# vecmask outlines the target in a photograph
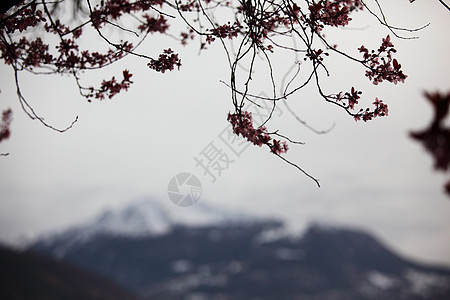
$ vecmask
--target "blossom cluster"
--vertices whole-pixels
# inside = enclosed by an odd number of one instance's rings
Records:
[[[164,0],[141,0],[137,1],[123,0],[104,0],[92,10],[91,15],[92,24],[95,28],[99,28],[113,20],[118,20],[124,15],[128,15],[133,13],[149,11],[151,9],[155,6],[160,6],[160,7],[164,4]]]
[[[17,29],[20,33],[26,30],[30,27],[34,27],[40,23],[40,22],[45,21],[42,11],[37,10],[37,5],[35,1],[28,6],[16,12],[13,17],[7,18],[2,18],[1,23],[2,29],[9,33],[14,33]]]
[[[360,94],[361,96],[362,92],[357,90],[353,87],[352,87],[350,92],[344,92],[346,93],[338,92],[340,93],[336,95],[336,102],[342,102],[346,101],[345,107],[351,110],[353,110],[356,104],[358,104],[358,99],[360,99]]]
[[[388,114],[388,106],[381,100],[377,98],[376,98],[374,102],[372,103],[375,105],[375,109],[371,111],[370,111],[369,107],[365,110],[360,111],[359,113],[354,115],[355,120],[358,121],[362,119],[365,122],[377,117],[387,116]]]
[[[254,129],[251,112],[243,111],[245,112],[230,114],[229,112],[227,120],[231,123],[234,133],[239,136],[240,135],[245,138],[250,142],[258,146],[267,145],[272,153],[279,155],[288,151],[288,144],[284,141],[282,142],[278,140],[271,138],[267,132],[266,127],[262,126]]]
[[[263,45],[264,41],[272,35],[276,35],[281,32],[276,30],[282,27],[288,28],[291,25],[298,22],[299,7],[294,3],[293,7],[287,4],[282,10],[278,5],[270,5],[265,7],[256,1],[255,2],[249,1],[242,1],[240,6],[237,9],[239,14],[242,14],[243,22],[246,26],[246,27],[237,22],[238,27],[240,27],[242,33],[250,39],[251,43],[257,46],[261,49],[267,49]]]
[[[0,142],[3,140],[8,139],[10,135],[10,125],[12,121],[12,110],[10,109],[6,109],[8,110],[3,111],[0,126]]]
[[[43,42],[38,36],[34,41],[30,41],[23,36],[18,42],[14,42],[10,44],[0,43],[0,58],[4,60],[6,64],[10,65],[16,62],[20,58],[22,59],[22,63],[24,67],[38,66],[42,64],[48,64],[52,63],[54,59],[52,55],[48,52],[48,45],[43,43]]]
[[[94,88],[90,87],[91,94],[89,98],[94,96],[98,99],[103,100],[106,96],[111,99],[114,96],[123,90],[127,91],[132,82],[130,79],[133,75],[127,70],[123,70],[123,79],[118,83],[114,76],[109,81],[103,80],[99,89],[95,90]]]
[[[107,97],[111,98],[120,92],[129,89],[131,73],[127,70],[123,73],[124,79],[119,81],[114,77],[109,80],[103,80],[98,88],[82,86],[79,75],[83,70],[98,69],[122,59],[126,54],[132,53],[135,49],[133,43],[127,41],[118,43],[107,42],[111,47],[102,53],[93,49],[86,50],[82,49],[79,43],[79,39],[87,25],[91,25],[98,30],[123,16],[152,10],[155,6],[161,6],[165,3],[161,0],[143,0],[134,2],[129,0],[104,0],[94,7],[89,6],[90,15],[88,21],[72,28],[62,22],[50,13],[45,4],[34,1],[17,6],[13,12],[8,15],[0,15],[0,58],[6,63],[18,71],[26,70],[30,71],[39,68],[46,73],[70,74],[74,76],[81,93],[90,102],[92,98],[103,99]],[[153,59],[145,55],[139,55],[150,59],[149,67],[161,73],[181,66],[181,62],[172,50],[168,49],[161,54],[158,59]],[[166,33],[169,27],[167,20],[163,15],[151,16],[145,12],[137,29],[146,33]],[[32,35],[17,35],[30,28],[34,28],[55,36],[59,41],[54,44],[53,50],[40,36]]]
[[[398,81],[403,83],[407,77],[401,69],[401,66],[396,59],[392,57],[392,54],[396,52],[393,44],[390,39],[388,34],[387,37],[382,39],[382,43],[377,51],[373,50],[369,52],[369,50],[363,45],[358,49],[363,55],[364,60],[363,63],[367,65],[369,69],[366,72],[366,76],[376,85],[386,80],[397,85]]]
[[[319,62],[323,61],[323,57],[322,55],[328,56],[329,54],[321,49],[308,49],[308,52],[306,53],[306,57],[304,58],[305,62],[308,58],[312,61],[319,61]]]
[[[193,40],[195,37],[194,30],[191,28],[189,28],[187,32],[182,32],[180,33],[181,37],[181,43],[182,45],[186,45],[188,40]],[[204,43],[202,43],[202,45],[201,49],[205,48],[204,47]]]
[[[433,106],[434,114],[433,119],[426,130],[411,132],[411,137],[418,141],[422,142],[425,147],[432,155],[434,159],[434,167],[438,170],[447,171],[450,167],[450,128],[446,127],[445,120],[450,111],[450,93],[445,94],[439,93],[426,93],[425,96],[429,103]]]
[[[199,3],[195,0],[190,0],[189,2],[185,3],[178,2],[177,5],[179,11],[184,12],[199,11],[200,9]]]
[[[159,55],[159,57],[157,60],[153,59],[147,64],[149,68],[153,69],[156,71],[163,73],[168,70],[172,71],[176,67],[179,69],[181,65],[181,61],[178,56],[178,54],[174,53],[172,49],[170,47],[169,49],[165,49],[163,53]]]
[[[164,33],[168,30],[169,26],[169,24],[167,24],[167,19],[162,16],[157,17],[159,18],[151,17],[147,14],[144,14],[143,18],[144,17],[146,21],[146,23],[140,25],[138,28],[141,32],[155,33],[156,32]]]
[[[222,25],[215,28],[211,29],[211,32],[214,36],[222,38],[227,38],[231,39],[238,36],[238,34],[240,31],[240,25],[238,22],[232,25],[228,24],[226,24]]]
[[[321,31],[325,25],[333,26],[336,27],[341,26],[343,27],[349,24],[352,19],[349,17],[349,13],[355,10],[359,10],[363,9],[363,5],[360,0],[322,0],[317,2],[313,2],[309,7],[310,14],[308,20],[309,23],[314,30]]]
[[[31,40],[24,36],[17,41],[13,41],[7,43],[4,39],[0,44],[0,57],[4,60],[6,64],[12,64],[24,67],[42,67],[48,69],[53,69],[57,73],[72,72],[75,70],[82,70],[90,68],[100,68],[107,64],[115,61],[121,58],[125,52],[129,51],[133,48],[133,44],[125,42],[114,50],[110,49],[105,53],[101,53],[94,51],[84,50],[80,50],[77,40],[82,35],[82,29],[78,28],[72,31],[58,20],[52,23],[44,18],[39,18],[38,22],[43,22],[44,27],[47,32],[57,35],[60,39],[59,44],[56,44],[55,48],[59,54],[52,54],[49,48],[49,44],[44,43],[40,37]],[[37,26],[36,17],[20,13],[12,16],[12,17],[1,20],[1,32],[13,32],[22,28],[21,22]],[[41,10],[36,10],[35,14],[41,16],[42,14]],[[25,20],[31,19],[30,22]],[[15,27],[11,26],[15,23]]]
[[[433,108],[434,114],[433,118],[427,128],[415,131],[410,133],[411,138],[421,143],[432,157],[434,161],[434,169],[444,172],[450,172],[450,127],[446,123],[446,119],[449,115],[450,109],[450,91],[446,94],[437,92],[435,93],[425,93],[426,98]],[[444,186],[446,192],[450,197],[450,179]]]
[[[363,120],[365,122],[373,119],[377,117],[388,116],[388,107],[381,99],[376,98],[372,105],[376,106],[372,110],[368,108],[364,109],[360,109],[357,113],[351,112],[355,110],[355,105],[357,105],[358,101],[361,97],[362,92],[352,87],[350,92],[340,92],[336,95],[331,95],[327,97],[335,100],[335,102],[344,108],[354,117],[355,121]]]

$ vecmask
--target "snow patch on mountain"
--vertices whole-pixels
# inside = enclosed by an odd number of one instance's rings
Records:
[[[425,297],[429,295],[434,289],[448,287],[450,283],[449,281],[449,277],[443,276],[436,274],[425,272],[419,272],[415,270],[411,269],[406,272],[406,277],[409,282],[412,294],[423,296]]]
[[[374,286],[379,289],[384,290],[386,290],[392,288],[397,283],[395,278],[392,276],[375,271],[371,271],[367,276],[368,281]]]

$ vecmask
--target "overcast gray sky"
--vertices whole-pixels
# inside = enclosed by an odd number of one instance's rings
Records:
[[[394,26],[417,27],[432,22],[429,27],[418,33],[419,40],[392,39],[398,51],[397,57],[409,77],[403,85],[382,84],[374,88],[363,75],[363,70],[333,56],[331,78],[323,83],[329,90],[348,89],[354,85],[368,88],[364,94],[366,106],[377,96],[389,104],[389,116],[366,123],[357,123],[343,111],[322,101],[313,88],[305,90],[291,99],[289,105],[304,119],[317,128],[325,129],[336,123],[334,130],[325,135],[316,135],[297,122],[281,103],[279,114],[268,126],[307,144],[292,147],[286,156],[320,180],[321,188],[297,170],[269,153],[267,149],[250,146],[237,158],[218,137],[227,126],[226,115],[232,109],[229,90],[218,80],[227,80],[229,75],[223,51],[218,46],[197,56],[196,44],[184,48],[165,38],[150,40],[143,49],[156,52],[168,45],[180,52],[183,64],[181,71],[160,74],[147,69],[145,61],[129,58],[113,68],[85,77],[86,81],[107,78],[125,68],[131,69],[135,83],[128,92],[112,99],[88,103],[80,96],[71,78],[22,76],[22,87],[26,96],[38,113],[55,126],[64,127],[78,115],[80,120],[72,129],[63,134],[52,131],[29,119],[18,104],[11,70],[6,66],[0,65],[0,110],[11,106],[15,112],[11,139],[0,144],[0,152],[9,152],[10,156],[0,158],[0,241],[16,244],[46,231],[59,229],[91,218],[107,207],[118,207],[141,197],[151,197],[167,204],[167,186],[170,179],[180,172],[191,172],[201,180],[203,188],[200,201],[260,215],[284,218],[299,232],[311,221],[364,227],[377,235],[396,251],[423,261],[450,264],[450,203],[443,193],[443,184],[448,178],[433,171],[431,157],[416,143],[407,137],[409,131],[426,127],[433,112],[422,96],[424,90],[448,92],[450,63],[448,57],[450,43],[448,38],[449,14],[437,1],[416,1],[413,5],[406,1],[380,1]],[[389,32],[364,13],[346,30],[340,33],[331,30],[328,36],[344,48],[355,49],[362,44],[375,49]],[[213,182],[196,166],[195,159],[211,142],[226,152],[234,162]],[[293,63],[294,57],[277,57],[281,71]],[[184,208],[188,215],[196,207]],[[184,209],[172,205],[170,209]]]

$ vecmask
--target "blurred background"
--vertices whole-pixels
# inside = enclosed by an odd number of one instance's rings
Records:
[[[340,57],[328,57],[331,76],[323,80],[322,85],[330,92],[358,87],[364,91],[362,107],[370,106],[376,96],[389,105],[389,116],[368,122],[356,122],[341,109],[322,100],[312,86],[293,96],[288,102],[290,107],[312,127],[322,130],[335,126],[328,134],[318,135],[299,123],[283,104],[267,126],[305,144],[292,146],[285,156],[320,181],[320,188],[310,179],[263,148],[251,145],[238,156],[229,149],[220,138],[228,127],[227,114],[233,110],[229,90],[220,80],[228,81],[229,73],[223,49],[216,45],[198,55],[198,44],[194,41],[184,47],[168,37],[150,37],[140,50],[156,54],[161,49],[170,47],[181,54],[182,66],[180,70],[161,74],[148,69],[145,61],[130,56],[114,66],[95,73],[87,73],[82,81],[97,83],[129,68],[134,82],[129,91],[109,100],[88,102],[80,96],[73,79],[68,77],[21,75],[21,85],[25,96],[38,114],[55,127],[66,127],[78,116],[79,120],[72,129],[62,134],[51,130],[28,118],[17,101],[13,72],[8,66],[0,65],[0,109],[13,108],[12,136],[0,145],[0,152],[9,152],[9,156],[0,158],[0,241],[6,245],[24,249],[50,235],[92,222],[106,210],[119,212],[136,202],[149,199],[176,223],[177,218],[195,223],[195,216],[203,215],[205,210],[235,212],[240,218],[281,220],[289,234],[300,237],[306,232],[311,232],[310,223],[357,229],[373,234],[398,255],[416,262],[450,267],[450,204],[442,189],[447,177],[434,171],[432,159],[421,146],[409,137],[409,131],[425,128],[432,118],[433,110],[422,95],[426,91],[447,92],[450,66],[448,55],[450,44],[446,31],[449,25],[448,11],[437,1],[379,1],[392,25],[413,28],[431,24],[415,34],[419,39],[405,40],[391,37],[398,52],[396,56],[408,77],[404,84],[395,85],[384,83],[375,87],[364,76],[363,70]],[[376,48],[389,32],[366,12],[356,15],[348,30],[327,31],[327,37],[356,56],[356,49],[363,44],[370,49]],[[169,182],[174,176],[183,172],[191,173],[201,181],[202,191],[198,204],[185,208],[174,205],[169,199],[167,191]],[[217,174],[215,182],[195,161],[211,141],[232,159],[228,168]],[[282,56],[273,60],[283,73],[295,62],[295,57]],[[268,93],[267,86],[254,83],[253,91]],[[182,261],[173,270],[191,270],[190,264]],[[95,39],[87,37],[86,43],[96,43]]]

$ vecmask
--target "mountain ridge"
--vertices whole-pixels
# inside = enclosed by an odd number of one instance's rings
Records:
[[[193,207],[186,208],[172,207],[164,204],[154,199],[149,198],[136,201],[115,209],[107,209],[96,216],[89,221],[71,226],[62,230],[43,234],[28,243],[28,246],[37,243],[46,243],[49,247],[54,243],[59,243],[60,240],[64,240],[64,245],[61,245],[59,252],[60,257],[67,247],[78,244],[82,244],[99,235],[130,236],[136,237],[155,236],[167,234],[173,228],[179,226],[201,227],[214,224],[259,222],[264,219],[222,208],[215,207],[202,203],[198,203]]]
[[[93,239],[87,239],[82,243],[66,244],[74,238],[69,231],[50,242],[39,241],[30,248],[72,263],[112,279],[146,299],[381,299],[450,299],[450,269],[431,267],[403,258],[389,249],[377,238],[361,230],[334,227],[317,224],[310,226],[300,238],[285,233],[283,222],[271,219],[255,218],[247,219],[243,216],[229,215],[212,218],[205,215],[203,220],[215,220],[215,222],[198,222],[194,224],[177,219],[167,232],[156,234],[118,234],[106,231],[99,232]],[[208,208],[216,214],[216,209]]]

